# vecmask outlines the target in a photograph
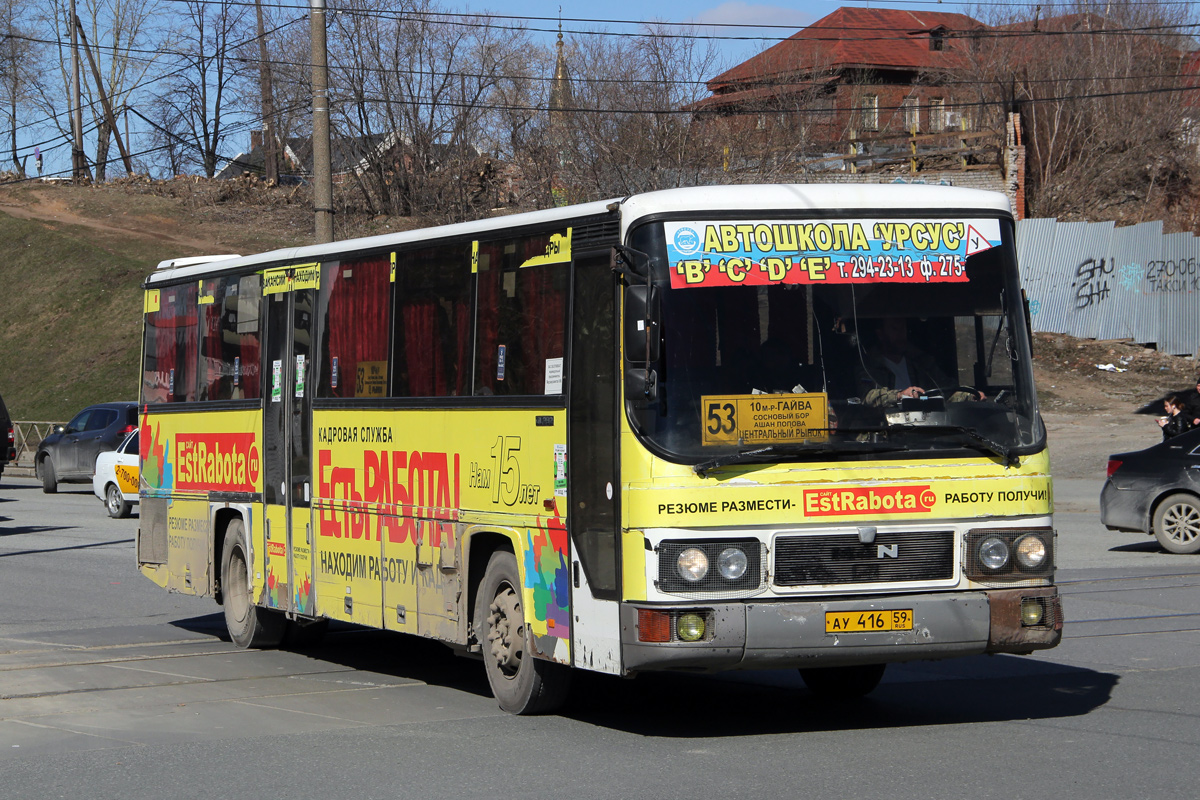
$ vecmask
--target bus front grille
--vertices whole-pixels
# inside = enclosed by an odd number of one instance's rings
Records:
[[[954,531],[879,531],[870,543],[863,543],[857,534],[782,536],[775,539],[773,579],[774,585],[785,586],[903,582],[952,579],[954,575]]]

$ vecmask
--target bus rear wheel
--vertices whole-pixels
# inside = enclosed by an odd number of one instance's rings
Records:
[[[567,668],[533,657],[530,651],[530,634],[525,623],[520,581],[515,556],[507,551],[499,551],[492,554],[477,595],[475,618],[489,685],[501,708],[510,713],[525,715],[551,712],[561,707],[567,696],[571,676]]]
[[[239,518],[230,522],[224,537],[221,576],[224,614],[228,631],[233,642],[240,648],[269,648],[278,646],[285,634],[287,621],[281,612],[262,608],[254,604],[251,594],[246,540],[243,523]]]
[[[878,686],[886,669],[886,664],[871,664],[837,667],[815,668],[801,668],[799,672],[804,682],[811,692],[822,698],[840,700],[859,698],[868,694]]]

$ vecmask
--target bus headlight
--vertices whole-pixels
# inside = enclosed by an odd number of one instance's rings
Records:
[[[652,549],[658,554],[656,588],[662,592],[678,594],[693,599],[707,599],[711,597],[741,597],[762,591],[766,583],[766,547],[761,541],[747,538],[713,539],[664,540]]]
[[[1002,539],[996,536],[989,536],[980,542],[978,550],[978,557],[981,564],[990,571],[998,571],[1002,569],[1008,564],[1010,553],[1007,543]]]
[[[1047,555],[1047,547],[1045,542],[1040,536],[1030,534],[1023,537],[1016,542],[1015,548],[1017,561],[1021,568],[1028,570],[1037,570],[1045,563]]]
[[[1000,582],[1048,581],[1053,576],[1055,531],[1048,527],[1024,528],[997,528],[973,528],[965,536],[963,570],[965,577],[991,584]]]
[[[723,550],[718,557],[718,570],[722,577],[728,580],[737,580],[745,574],[748,564],[748,559],[744,551],[734,546]]]
[[[685,580],[693,583],[700,581],[707,575],[709,568],[708,556],[700,549],[692,547],[684,550],[678,555],[676,567],[678,574]]]

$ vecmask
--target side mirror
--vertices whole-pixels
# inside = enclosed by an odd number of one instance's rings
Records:
[[[53,432],[57,434],[64,434],[72,432],[66,425],[57,425],[53,428]]]
[[[651,285],[635,284],[626,287],[624,307],[624,344],[626,361],[633,363],[653,363],[659,359],[660,347],[660,313],[661,297],[657,288]]]

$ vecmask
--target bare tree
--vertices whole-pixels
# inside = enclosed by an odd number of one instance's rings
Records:
[[[468,16],[448,20],[435,0],[406,0],[359,3],[334,17],[331,29],[331,82],[335,92],[332,103],[346,169],[370,210],[450,220],[471,217],[496,204],[495,165],[487,148],[497,131],[496,99],[514,74],[519,74],[527,37],[521,27]]]
[[[990,20],[993,27],[974,59],[972,78],[978,83],[980,106],[989,113],[1021,110],[1026,158],[1028,208],[1033,215],[1066,217],[1120,215],[1122,206],[1140,207],[1157,191],[1168,208],[1189,193],[1197,169],[1195,154],[1181,145],[1184,108],[1179,90],[1184,86],[1181,65],[1186,55],[1181,34],[1189,9],[1177,3],[1114,0],[1102,6],[1090,3],[1047,5]]]
[[[166,83],[167,89],[160,98],[171,110],[161,115],[164,122],[172,126],[169,130],[178,137],[191,143],[194,149],[186,155],[189,161],[200,168],[206,177],[213,177],[224,152],[225,141],[230,135],[229,115],[233,105],[232,88],[245,78],[246,62],[236,56],[235,49],[253,30],[246,5],[232,0],[183,0],[184,16],[178,32],[180,54]]]
[[[664,35],[664,29],[648,24],[641,35],[632,38],[591,35],[574,36],[571,60],[581,66],[574,87],[575,109],[566,114],[565,152],[561,156],[564,181],[571,202],[704,182],[712,179],[712,166],[720,161],[715,142],[704,127],[696,126],[687,108],[707,93],[702,79],[713,72],[718,53],[707,40]]]
[[[22,110],[27,106],[33,95],[38,73],[39,46],[28,34],[32,27],[30,6],[17,0],[10,0],[4,6],[0,6],[0,71],[0,100],[3,104],[3,112],[9,140],[11,161],[15,172],[21,177],[25,177],[25,163],[18,153],[18,131],[22,126],[20,118]]]
[[[104,92],[117,112],[134,104],[133,99],[144,85],[154,79],[160,53],[172,47],[172,41],[162,22],[163,10],[159,0],[80,0],[76,9],[101,75]],[[48,116],[60,135],[68,140],[72,135],[68,111],[71,106],[70,39],[68,4],[65,0],[52,0],[42,8],[40,23],[44,37],[55,42],[48,47],[57,57],[51,60],[57,69],[57,80],[47,79],[45,74],[37,83],[36,105]],[[81,84],[82,104],[92,121],[91,128],[94,132],[96,177],[99,181],[105,178],[112,132],[85,56],[80,54],[83,66]],[[43,73],[53,74],[42,63]]]

